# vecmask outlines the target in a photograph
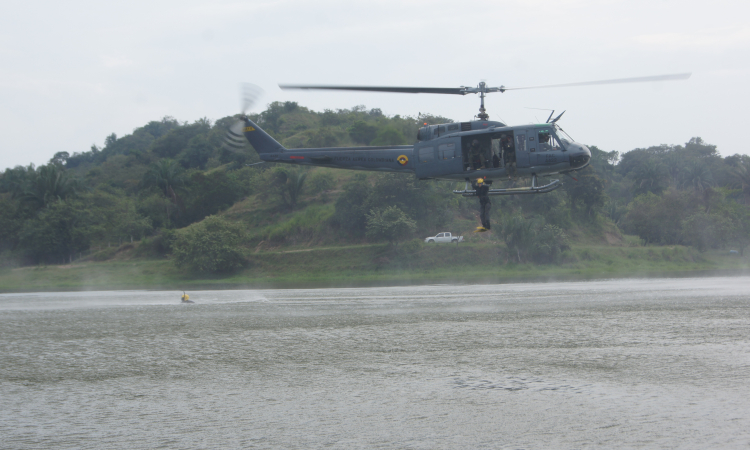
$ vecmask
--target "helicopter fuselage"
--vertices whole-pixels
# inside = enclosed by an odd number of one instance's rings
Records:
[[[500,122],[488,121],[477,121],[425,126],[420,128],[415,145],[372,147],[342,147],[330,148],[286,149],[250,120],[245,118],[244,135],[256,150],[262,161],[372,171],[413,173],[418,179],[441,179],[462,181],[482,177],[489,180],[529,176],[536,177],[579,170],[589,164],[591,154],[587,147],[561,135],[557,126],[551,123],[510,127]]]

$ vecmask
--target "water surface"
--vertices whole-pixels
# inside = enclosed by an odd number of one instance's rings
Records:
[[[180,292],[131,291],[0,295],[0,447],[7,448],[458,448],[579,448],[583,447],[746,448],[750,445],[750,277],[661,279],[498,285],[289,290],[189,291],[193,304],[179,304]]]

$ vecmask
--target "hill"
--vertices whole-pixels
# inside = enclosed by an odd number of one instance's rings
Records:
[[[494,198],[493,234],[477,235],[469,232],[478,224],[476,200],[452,195],[456,183],[416,180],[411,176],[260,164],[252,148],[233,152],[221,145],[233,117],[184,123],[169,117],[149,123],[124,137],[109,136],[104,147],[73,154],[56,152],[47,165],[9,168],[0,177],[0,289],[24,289],[24,282],[40,286],[34,272],[56,277],[49,267],[66,268],[68,274],[80,273],[70,287],[87,285],[85,273],[99,273],[118,287],[201,283],[238,285],[272,279],[274,285],[299,283],[398,282],[452,279],[503,279],[536,275],[587,276],[599,273],[642,273],[646,270],[703,270],[746,266],[744,251],[750,241],[750,159],[745,155],[721,156],[715,147],[695,137],[685,144],[633,150],[622,155],[592,147],[592,163],[557,191],[543,195]],[[272,104],[253,119],[287,147],[407,144],[421,123],[450,123],[446,117],[385,117],[380,110],[361,107],[319,113],[289,102]],[[420,239],[441,231],[465,234],[468,243],[458,248],[426,248]],[[119,267],[144,268],[130,282],[106,272]],[[731,249],[739,253],[735,260],[723,258]],[[66,287],[63,280],[46,287]]]

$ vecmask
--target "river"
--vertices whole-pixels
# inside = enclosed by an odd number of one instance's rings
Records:
[[[193,304],[180,304],[181,292],[139,291],[0,294],[0,448],[69,448],[424,448],[748,448],[750,441],[750,277],[717,277],[487,285],[288,290],[189,291]]]

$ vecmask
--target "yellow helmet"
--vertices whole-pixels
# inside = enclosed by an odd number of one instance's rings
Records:
[[[477,180],[477,184],[480,184],[484,183],[484,179],[482,178],[478,178]]]

